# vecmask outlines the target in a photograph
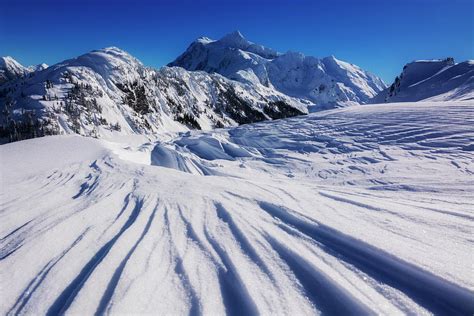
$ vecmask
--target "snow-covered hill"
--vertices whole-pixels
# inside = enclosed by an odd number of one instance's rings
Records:
[[[415,61],[404,66],[402,73],[397,77],[392,85],[371,100],[371,103],[396,102],[410,102],[423,100],[430,101],[437,101],[474,100],[474,60],[470,60],[456,64],[452,58],[448,58],[443,60],[423,60]]]
[[[76,58],[64,61],[16,80],[9,81],[0,86],[0,105],[2,109],[2,134],[14,140],[37,136],[67,133],[75,133],[92,136],[106,136],[115,133],[125,134],[166,132],[193,129],[208,129],[297,115],[307,113],[306,105],[299,101],[260,84],[252,84],[233,81],[217,74],[208,74],[204,72],[190,72],[176,67],[157,70],[145,67],[140,61],[118,48],[112,47],[85,54]]]
[[[39,138],[0,146],[0,314],[89,314],[255,315],[313,315],[321,313],[331,315],[368,314],[469,315],[474,314],[474,280],[472,276],[472,238],[474,215],[474,107],[472,102],[416,103],[359,106],[321,112],[294,118],[209,131],[190,131],[151,139],[140,135],[97,139],[69,135]]]
[[[356,103],[365,103],[386,87],[381,79],[352,64],[338,60],[333,56],[321,59],[292,52],[282,54],[268,48],[253,43],[245,39],[240,32],[236,31],[225,36],[217,41],[204,37],[193,42],[185,52],[169,65],[183,67],[189,70],[201,70],[211,73],[219,73],[229,78],[243,82],[259,83],[291,96],[308,100],[315,104],[320,108]]]

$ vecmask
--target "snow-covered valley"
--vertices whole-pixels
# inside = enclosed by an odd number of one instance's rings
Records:
[[[355,106],[291,118],[208,131],[191,131],[145,135],[113,135],[109,138],[96,139],[70,135],[43,137],[0,146],[1,172],[0,220],[0,314],[101,314],[105,313],[216,314],[245,315],[258,313],[295,315],[312,314],[417,314],[472,315],[474,311],[473,251],[474,202],[474,105],[470,101],[457,102],[426,102]]]

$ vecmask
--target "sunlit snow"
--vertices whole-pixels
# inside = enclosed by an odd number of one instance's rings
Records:
[[[474,280],[472,276],[474,169],[474,105],[470,102],[419,103],[355,106],[287,119],[203,132],[196,131],[145,136],[119,136],[97,139],[69,135],[46,137],[1,145],[0,246],[0,314],[58,314],[147,313],[172,314],[279,314],[296,315],[322,313],[339,314],[472,314],[474,310]]]

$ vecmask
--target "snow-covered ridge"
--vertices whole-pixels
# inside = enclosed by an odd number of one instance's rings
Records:
[[[216,72],[229,78],[243,82],[259,83],[277,90],[290,96],[305,99],[320,107],[331,107],[353,103],[365,103],[386,87],[382,80],[354,65],[338,60],[333,56],[321,59],[292,52],[282,54],[268,48],[253,43],[245,39],[240,32],[236,31],[225,36],[217,41],[206,38],[199,39],[192,43],[185,52],[169,65],[183,67],[189,70],[201,70],[212,73]]]
[[[17,79],[25,76],[34,72],[39,71],[46,69],[49,66],[44,63],[34,66],[25,67],[22,65],[11,56],[6,56],[4,57],[0,57],[0,85],[8,81]]]
[[[45,69],[49,67],[46,63],[42,63],[37,65],[31,66],[29,66],[28,69],[30,72],[40,71]]]
[[[472,102],[412,103],[350,107],[282,120],[209,131],[191,131],[152,139],[141,136],[107,139],[95,139],[70,135],[46,137],[0,146],[1,195],[0,248],[0,314],[24,315],[92,314],[251,315],[372,315],[472,315],[474,311],[474,281],[472,273],[473,172],[474,132],[472,128],[474,109]],[[150,156],[149,163],[140,158]]]
[[[9,80],[11,80],[24,76],[29,72],[28,69],[23,66],[19,63],[13,58],[9,56],[4,56],[6,57],[0,57],[0,84],[1,84]]]
[[[428,100],[468,100],[474,98],[473,61],[456,64],[452,59],[416,61],[407,65],[402,74],[392,86],[382,91],[386,87],[382,80],[357,66],[330,56],[321,59],[295,52],[280,53],[249,41],[238,30],[217,40],[202,37],[192,43],[189,48],[168,67],[157,69],[145,67],[139,60],[117,47],[104,48],[49,66],[43,64],[33,67],[24,67],[9,56],[0,60],[0,139],[17,140],[39,136],[74,133],[97,137],[109,136],[115,134],[145,134],[163,132],[185,131],[191,129],[211,129],[298,115],[319,110],[363,103]]]
[[[119,48],[111,47],[91,52],[59,63],[17,79],[9,81],[0,86],[0,105],[4,110],[1,114],[1,136],[14,140],[46,135],[76,133],[95,137],[106,136],[116,133],[127,134],[144,134],[161,132],[182,131],[190,129],[209,129],[303,114],[307,112],[306,105],[299,100],[285,95],[263,85],[237,82],[216,74],[210,74],[203,72],[190,72],[178,67],[165,67],[158,70],[145,67],[140,61]]]
[[[430,101],[469,100],[474,99],[474,62],[471,60],[459,63],[455,63],[453,58],[447,58],[442,60],[418,60],[405,65],[401,74],[397,77],[392,85],[371,100],[371,103],[394,102],[410,102],[423,100]]]

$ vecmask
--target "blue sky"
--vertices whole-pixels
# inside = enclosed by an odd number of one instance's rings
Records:
[[[159,1],[137,0],[133,1],[103,0],[0,0],[0,55],[11,55],[24,65],[37,64],[43,62],[50,64],[96,49],[109,46],[118,46],[140,59],[145,65],[159,67],[171,61],[186,49],[192,40],[200,36],[219,38],[234,30],[240,30],[247,39],[283,52],[291,50],[319,57],[331,55],[358,65],[382,77],[385,81],[390,82],[401,70],[404,64],[415,59],[428,59],[452,56],[457,60],[474,59],[474,0],[341,0],[325,1],[295,0],[291,1],[247,0],[212,0],[206,1],[174,0]]]

